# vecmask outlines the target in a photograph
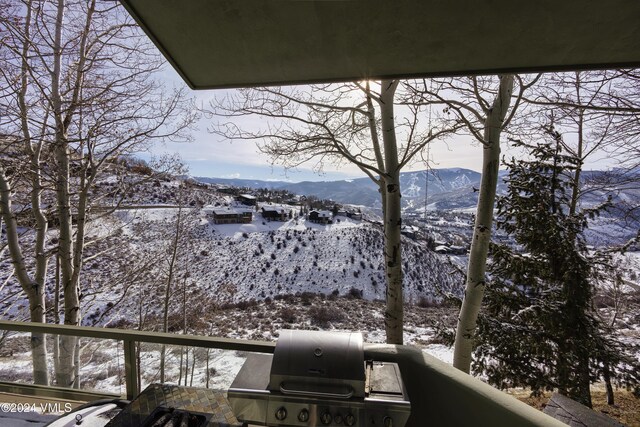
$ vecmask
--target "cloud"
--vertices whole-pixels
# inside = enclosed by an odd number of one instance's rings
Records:
[[[230,173],[232,174],[223,175],[222,178],[231,179],[238,179],[242,176],[241,175],[240,173]]]

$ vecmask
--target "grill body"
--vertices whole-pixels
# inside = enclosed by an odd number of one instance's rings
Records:
[[[364,360],[363,341],[361,333],[287,330],[281,333],[273,355],[250,354],[228,391],[229,402],[238,419],[250,424],[273,426],[367,426],[402,427],[410,415],[410,403],[397,364]]]

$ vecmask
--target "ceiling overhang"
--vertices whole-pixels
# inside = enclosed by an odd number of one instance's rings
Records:
[[[381,78],[398,78],[592,69],[640,67],[640,0],[587,1],[583,0],[250,0],[120,0],[172,65],[192,89],[198,89],[342,81]]]

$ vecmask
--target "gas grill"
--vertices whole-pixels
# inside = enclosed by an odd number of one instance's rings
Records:
[[[410,415],[410,404],[397,363],[364,361],[363,340],[361,333],[282,330],[273,355],[250,354],[228,391],[228,400],[237,418],[244,423],[273,426],[370,426],[403,427]]]

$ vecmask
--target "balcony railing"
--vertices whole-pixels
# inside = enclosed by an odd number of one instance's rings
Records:
[[[436,426],[464,426],[468,425],[483,426],[565,426],[560,422],[475,378],[461,372],[414,347],[380,344],[366,344],[364,358],[398,363],[412,404],[412,413],[407,426],[431,425]],[[131,399],[138,394],[138,366],[136,362],[136,343],[146,343],[248,352],[273,353],[275,343],[269,342],[139,331],[23,322],[0,321],[0,330],[93,338],[123,342],[126,396]],[[104,394],[56,387],[26,385],[13,382],[0,382],[0,392],[6,392],[78,400],[91,400],[106,396]]]

